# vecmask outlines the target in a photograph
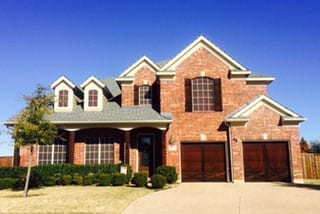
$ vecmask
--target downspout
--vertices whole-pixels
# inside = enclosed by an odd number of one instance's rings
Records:
[[[230,173],[231,182],[234,183],[234,174],[233,159],[232,140],[232,136],[231,125],[229,123],[225,122],[225,124],[228,128],[228,142],[229,152],[230,168],[231,168]]]

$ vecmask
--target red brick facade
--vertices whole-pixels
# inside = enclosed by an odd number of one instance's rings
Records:
[[[142,133],[154,136],[153,168],[162,164],[175,166],[181,179],[181,143],[190,143],[225,142],[227,150],[231,152],[226,157],[228,176],[227,181],[231,181],[231,174],[233,174],[233,179],[243,181],[245,177],[244,173],[243,152],[242,148],[243,142],[255,141],[260,142],[288,142],[291,176],[293,182],[299,182],[302,178],[302,169],[299,142],[300,137],[298,124],[292,125],[281,124],[282,113],[273,106],[261,105],[248,114],[248,123],[240,125],[228,124],[225,119],[259,96],[268,96],[267,88],[269,82],[265,82],[258,78],[259,83],[250,83],[247,77],[237,78],[231,78],[231,71],[238,66],[235,62],[219,52],[200,39],[199,46],[195,45],[176,57],[176,61],[172,63],[172,68],[175,72],[173,76],[164,78],[158,73],[160,68],[156,68],[148,62],[142,62],[140,67],[130,74],[131,81],[118,81],[121,88],[121,107],[133,107],[139,105],[135,102],[138,87],[144,85],[153,86],[159,84],[159,88],[152,88],[158,92],[159,97],[153,96],[153,100],[158,99],[160,113],[171,113],[172,119],[166,130],[141,126],[137,128],[127,128],[111,129],[103,127],[74,131],[74,142],[69,143],[72,153],[69,162],[76,164],[85,164],[84,156],[86,147],[85,136],[92,134],[102,136],[112,135],[115,139],[114,154],[114,163],[128,162],[132,167],[134,172],[139,171],[140,164],[138,146],[138,138]],[[186,81],[202,76],[220,80],[222,109],[218,111],[204,112],[190,112],[186,110],[187,96],[187,90]],[[20,164],[25,166],[27,162],[27,149],[23,148],[21,152]],[[126,78],[125,73],[122,78]],[[69,141],[73,141],[71,136]],[[230,143],[231,148],[227,147]]]

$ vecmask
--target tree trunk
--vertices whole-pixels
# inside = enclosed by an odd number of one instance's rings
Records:
[[[26,179],[24,191],[24,197],[27,197],[28,196],[29,184],[30,177],[31,173],[31,170],[33,158],[33,144],[31,144],[30,147],[30,153],[29,162],[27,174]]]

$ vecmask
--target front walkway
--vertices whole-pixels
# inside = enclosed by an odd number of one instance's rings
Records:
[[[288,213],[292,214],[299,213],[319,213],[320,205],[318,201],[320,197],[320,186],[297,185],[282,183],[243,183],[239,184],[223,183],[183,183],[176,188],[157,192],[139,199],[127,207],[123,212],[124,214],[163,213],[181,213],[185,214],[190,213],[264,213]]]

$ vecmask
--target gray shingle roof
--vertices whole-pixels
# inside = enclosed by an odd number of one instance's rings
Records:
[[[107,88],[110,92],[113,97],[116,97],[120,95],[121,93],[120,87],[119,86],[115,79],[116,78],[107,78],[109,79],[100,80],[101,82],[105,84]]]
[[[162,61],[154,63],[160,68],[164,67],[165,65],[171,61],[172,60],[164,60]]]
[[[121,107],[115,102],[108,102],[102,111],[84,111],[81,106],[77,105],[73,112],[57,112],[49,116],[49,120],[55,123],[60,123],[67,122],[65,123],[79,122],[83,123],[84,122],[104,122],[108,123],[117,122],[117,123],[122,122],[139,122],[143,121],[148,122],[155,122],[153,121],[162,122],[169,122],[172,120],[166,115],[161,115],[150,107]]]

